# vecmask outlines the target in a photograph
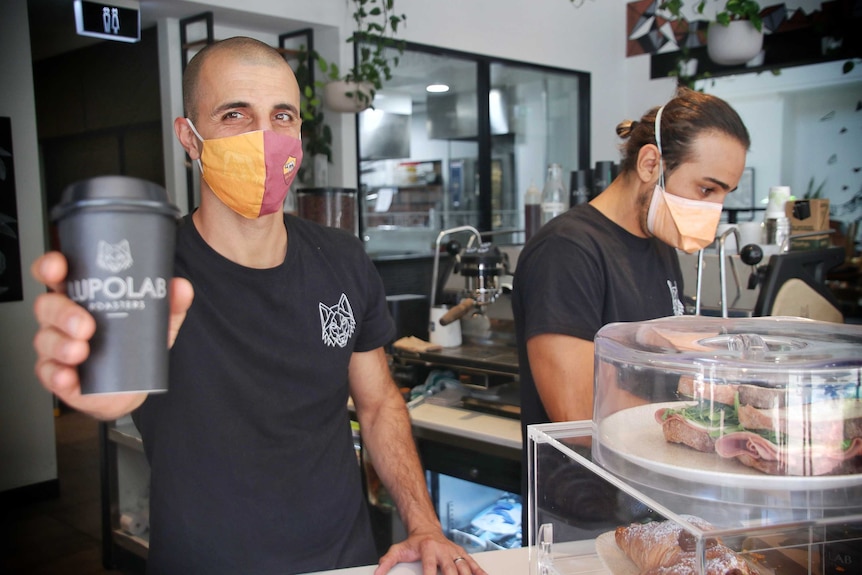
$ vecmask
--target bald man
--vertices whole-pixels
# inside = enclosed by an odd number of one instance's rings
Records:
[[[464,550],[446,539],[434,512],[413,441],[406,406],[391,378],[383,348],[395,335],[380,278],[356,236],[284,214],[281,206],[302,159],[299,87],[292,71],[277,50],[250,38],[231,38],[206,47],[191,60],[184,75],[183,94],[187,116],[173,122],[177,138],[201,172],[200,205],[178,228],[174,278],[171,291],[170,380],[167,394],[81,395],[77,366],[86,359],[95,324],[91,315],[62,294],[67,261],[57,252],[44,255],[32,265],[33,275],[52,289],[34,304],[40,327],[33,342],[38,354],[36,370],[42,385],[72,407],[107,421],[132,413],[141,433],[151,470],[149,574],[302,573],[378,562],[351,434],[347,404],[352,397],[364,443],[396,504],[409,535],[379,559],[378,575],[400,562],[422,560],[424,575],[486,573]]]

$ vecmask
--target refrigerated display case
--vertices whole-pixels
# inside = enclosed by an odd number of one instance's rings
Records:
[[[518,390],[507,384],[485,387],[500,378],[512,377],[505,366],[495,373],[491,363],[480,367],[474,361],[472,366],[459,368],[460,380],[467,383],[461,390],[449,389],[455,393],[439,403],[435,399],[448,393],[442,392],[411,409],[414,437],[423,464],[432,501],[446,535],[472,553],[522,547],[521,449],[520,426],[518,419],[502,409],[512,404],[500,403]],[[453,357],[451,362],[456,363],[464,358]],[[408,361],[421,361],[417,356]],[[493,403],[486,398],[496,397]]]
[[[447,537],[471,553],[504,549],[520,548],[522,544],[521,533],[522,507],[520,494],[435,472],[427,471],[426,477],[434,504]]]

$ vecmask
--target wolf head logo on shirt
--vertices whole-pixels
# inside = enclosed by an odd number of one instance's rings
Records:
[[[679,316],[684,315],[685,309],[684,305],[680,299],[679,294],[679,290],[676,282],[671,280],[667,280],[667,285],[669,290],[674,313],[675,316]]]
[[[322,332],[322,340],[325,345],[333,347],[337,346],[342,348],[346,346],[349,339],[355,330],[356,324],[352,309],[346,295],[342,293],[338,303],[330,307],[323,303],[319,303],[319,308]]]

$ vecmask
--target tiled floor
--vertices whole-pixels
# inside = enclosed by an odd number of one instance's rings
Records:
[[[11,575],[123,575],[121,571],[103,569],[102,565],[100,528],[98,426],[94,420],[75,412],[65,410],[55,418],[60,498],[27,505],[13,510],[0,520],[0,538],[2,542],[0,557],[0,573]]]

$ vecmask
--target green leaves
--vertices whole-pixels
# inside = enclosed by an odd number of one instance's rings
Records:
[[[743,430],[739,422],[737,414],[737,406],[727,405],[705,401],[701,401],[695,404],[685,406],[680,409],[668,409],[663,416],[664,420],[677,413],[687,420],[703,426],[711,437],[716,438],[728,433]]]
[[[332,133],[330,127],[325,124],[321,98],[318,89],[323,87],[325,81],[317,80],[312,84],[310,80],[311,76],[309,67],[314,65],[315,60],[322,74],[327,77],[334,72],[337,78],[338,67],[327,63],[314,51],[309,52],[305,46],[301,46],[297,58],[298,62],[295,72],[298,83],[302,90],[300,102],[300,114],[302,121],[302,135],[303,147],[307,155],[325,154],[330,163],[332,159]],[[300,179],[304,182],[305,175],[311,165],[310,161],[301,168]]]
[[[663,0],[658,7],[661,9],[666,10],[672,14],[675,18],[679,19],[681,15],[681,9],[683,5],[683,0]]]
[[[367,83],[373,87],[368,94],[358,89],[352,96],[363,104],[370,104],[377,90],[381,88],[383,82],[392,78],[392,68],[398,65],[398,56],[392,56],[391,51],[394,50],[399,56],[403,50],[403,43],[394,40],[399,28],[406,20],[406,15],[394,13],[394,0],[351,0],[355,6],[353,17],[356,27],[355,34],[347,41],[351,42],[364,41],[357,54],[357,60],[343,79],[350,82]]]
[[[725,10],[716,14],[716,21],[725,26],[729,25],[730,21],[739,20],[749,20],[758,31],[762,31],[762,20],[759,15],[760,11],[760,7],[758,2],[754,0],[727,0],[725,6]]]
[[[350,43],[360,42],[355,63],[345,72],[335,63],[326,61],[315,51],[308,52],[303,46],[296,73],[302,92],[300,111],[303,122],[302,131],[304,147],[309,154],[324,154],[332,162],[332,131],[325,123],[321,95],[326,84],[339,79],[354,83],[361,87],[346,94],[361,104],[368,106],[384,82],[392,79],[392,69],[399,64],[399,57],[403,50],[404,43],[395,38],[400,26],[406,22],[406,15],[394,12],[394,0],[346,0],[353,8],[354,33],[346,40]],[[312,86],[308,68],[315,65],[320,73]],[[370,86],[369,91],[360,86]]]
[[[758,31],[762,31],[762,20],[760,16],[761,9],[759,3],[755,0],[716,0],[724,3],[723,8],[719,8],[715,16],[715,21],[722,25],[728,26],[731,21],[740,20],[749,20]],[[682,17],[681,11],[684,4],[684,0],[664,0],[660,3],[659,8],[666,10],[678,20]],[[699,0],[694,8],[698,14],[703,14],[708,0]]]
[[[821,198],[824,188],[826,184],[825,178],[820,185],[815,188],[815,182],[814,177],[811,177],[809,181],[807,190],[802,198],[807,199],[816,199]]]

